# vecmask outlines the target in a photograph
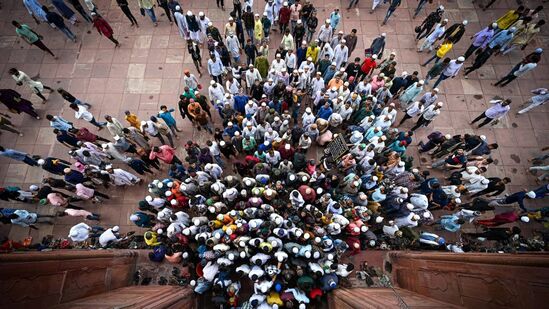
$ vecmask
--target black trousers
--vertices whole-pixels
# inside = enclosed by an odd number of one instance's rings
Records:
[[[54,57],[56,57],[55,56],[51,50],[40,40],[37,41],[33,43],[32,44],[36,46],[42,50],[46,52],[47,52]]]
[[[122,11],[125,15],[130,21],[133,24],[138,24],[136,19],[131,12],[130,8],[127,6],[122,6],[120,7]]]
[[[164,9],[165,13],[168,18],[170,22],[172,22],[172,18],[171,14],[172,14],[167,4],[167,3],[159,5]]]
[[[472,121],[473,124],[482,119],[485,118],[483,122],[479,124],[478,128],[480,128],[489,123],[493,120],[493,118],[487,117],[484,111],[482,114],[481,114],[476,118]]]

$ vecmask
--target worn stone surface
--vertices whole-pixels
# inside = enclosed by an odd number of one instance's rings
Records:
[[[182,72],[185,68],[196,74],[195,69],[175,25],[170,25],[159,9],[155,9],[160,25],[154,28],[149,19],[141,16],[134,1],[130,5],[140,24],[140,28],[131,28],[128,21],[114,2],[103,0],[95,1],[101,13],[110,23],[122,47],[116,48],[88,24],[82,23],[76,27],[70,26],[78,35],[78,43],[67,41],[64,35],[45,24],[36,25],[20,1],[2,1],[0,36],[0,56],[1,88],[14,88],[35,103],[41,117],[48,113],[59,114],[70,120],[74,120],[73,113],[58,94],[47,94],[49,101],[44,106],[27,88],[17,87],[7,72],[9,68],[16,67],[32,76],[39,74],[42,81],[52,87],[64,87],[78,97],[93,104],[92,111],[99,119],[108,114],[123,120],[123,112],[130,109],[144,119],[155,113],[162,104],[175,107],[183,87]],[[510,192],[537,186],[535,177],[527,171],[528,159],[549,144],[549,106],[544,106],[519,117],[512,115],[493,128],[488,127],[478,130],[467,124],[488,106],[488,101],[495,96],[513,97],[513,114],[520,104],[529,98],[531,89],[548,86],[548,55],[544,53],[539,68],[504,88],[495,88],[490,85],[504,74],[528,52],[539,46],[546,46],[548,30],[546,26],[525,51],[513,51],[509,55],[494,57],[480,70],[471,74],[467,81],[459,77],[446,81],[441,87],[440,100],[446,103],[442,114],[429,129],[419,129],[409,152],[414,154],[416,166],[430,165],[428,161],[422,162],[417,155],[417,142],[434,129],[454,134],[472,132],[485,135],[502,146],[492,154],[498,163],[490,168],[488,176],[511,177],[514,181],[509,188]],[[354,28],[358,29],[359,39],[358,45],[352,57],[363,56],[364,47],[368,47],[374,37],[383,32],[387,33],[387,52],[396,51],[399,72],[419,70],[423,77],[428,68],[419,66],[429,55],[416,53],[416,43],[413,39],[413,29],[439,3],[428,4],[417,19],[411,19],[417,1],[408,0],[403,2],[386,26],[380,26],[386,10],[387,4],[381,4],[374,14],[369,14],[370,1],[360,1],[358,9],[347,11],[343,9],[340,29],[347,33]],[[25,115],[15,115],[12,121],[26,134],[22,138],[6,132],[0,136],[0,145],[44,156],[52,155],[66,158],[66,148],[56,142],[45,118],[37,121]],[[460,0],[440,3],[445,5],[450,24],[465,19],[469,20],[465,36],[448,56],[458,57],[469,46],[469,36],[517,5],[513,0],[497,1],[492,8],[484,12],[469,0]],[[101,225],[108,226],[118,224],[123,232],[137,229],[128,222],[128,215],[136,206],[136,201],[146,193],[144,188],[133,187],[109,192],[114,198],[101,205],[85,204],[85,208],[103,214]],[[0,162],[0,184],[26,187],[40,180],[44,175],[41,171],[1,157]],[[68,230],[80,218],[58,218],[54,227],[42,225],[39,231],[18,227],[0,226],[0,234],[19,241],[30,234],[38,241],[45,235],[52,233],[59,237],[66,237]],[[28,24],[45,37],[44,41],[60,58],[55,60],[17,38],[10,23],[13,18]],[[221,31],[226,22],[231,4],[226,2],[227,11],[218,10],[212,0],[185,2],[182,10],[203,11]],[[183,131],[179,144],[189,139],[196,139],[203,142],[210,137],[194,130],[188,121],[179,119],[179,126]],[[334,6],[347,7],[348,1],[314,1],[320,21],[328,17]],[[54,213],[49,207],[1,202],[2,206],[19,207],[46,213]],[[274,32],[271,36],[271,60],[280,38],[280,33]],[[264,5],[263,1],[255,1],[254,11],[261,13]],[[525,1],[530,8],[538,5],[538,1]],[[532,207],[542,206],[542,202],[536,201],[528,205]],[[209,80],[204,77],[201,81],[205,86]],[[404,127],[408,128],[413,124],[409,120]],[[103,130],[100,135],[107,137],[108,133]],[[546,14],[541,11],[540,18],[545,18]],[[85,124],[76,120],[77,125]]]

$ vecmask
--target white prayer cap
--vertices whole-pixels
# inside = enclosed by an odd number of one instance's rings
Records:
[[[386,33],[382,33],[381,36],[386,37]]]
[[[424,85],[424,80],[419,80],[418,83],[420,85]]]
[[[181,10],[181,8],[178,4],[175,8],[177,11]]]
[[[534,198],[536,197],[536,193],[534,191],[530,191],[525,194],[530,198]]]
[[[468,24],[468,20],[464,20],[462,23],[463,25],[467,25]]]
[[[523,216],[520,218],[522,222],[527,223],[531,220],[530,219],[528,216]]]
[[[370,57],[375,60],[376,59],[378,58],[377,54],[375,54]]]
[[[380,223],[385,219],[383,217],[379,216],[377,217],[376,217],[375,221],[377,222],[375,223]]]
[[[210,83],[210,85],[214,85],[217,83],[213,80],[211,80]]]
[[[199,14],[199,16],[205,16],[204,12],[200,11]]]
[[[457,58],[458,61],[463,62],[465,61],[465,58],[462,56],[461,56]]]
[[[325,22],[326,23],[330,23],[330,19],[326,19]]]
[[[187,16],[192,16],[192,11],[188,10],[190,11],[187,11]]]
[[[139,218],[137,215],[133,214],[132,214],[129,219],[130,219],[130,221],[134,222],[138,220]]]
[[[435,104],[438,106],[441,107],[445,104],[443,102],[439,102]]]

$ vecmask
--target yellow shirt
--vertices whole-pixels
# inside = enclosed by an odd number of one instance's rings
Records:
[[[148,239],[145,236],[144,239],[145,241],[148,246],[155,246],[160,244],[157,239],[157,234],[158,233],[149,231],[144,234],[150,233],[151,237],[152,238]]]
[[[447,44],[442,44],[437,51],[437,53],[436,54],[438,58],[442,58],[452,49],[453,45],[452,43],[445,43]]]
[[[312,58],[312,62],[315,63],[317,62],[318,56],[320,51],[320,47],[315,47],[309,46],[307,49],[306,56],[307,58],[310,57]]]
[[[499,18],[496,22],[497,23],[499,28],[503,30],[507,29],[519,18],[519,14],[514,10],[510,10],[503,16]]]
[[[261,42],[263,38],[264,34],[262,21],[258,19],[256,21],[255,19],[254,30],[254,38],[259,42]]]
[[[135,114],[131,114],[126,116],[125,115],[125,120],[132,126],[139,129],[140,127],[140,121],[136,115]]]

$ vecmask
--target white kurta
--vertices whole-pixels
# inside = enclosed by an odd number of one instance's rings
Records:
[[[174,18],[176,19],[179,32],[180,36],[186,40],[190,39],[190,37],[187,25],[185,16],[181,13],[179,12],[175,12],[174,14]]]
[[[139,181],[140,179],[136,176],[128,172],[121,169],[114,169],[112,174],[110,174],[110,177],[113,182],[115,186],[133,185]]]
[[[336,46],[334,50],[334,57],[333,61],[337,62],[336,63],[336,68],[338,69],[341,67],[342,63],[346,63],[348,60],[348,47],[344,45],[342,49],[341,44],[340,44]]]
[[[41,82],[32,80],[27,74],[21,71],[19,71],[18,70],[19,74],[18,76],[12,75],[13,79],[17,82],[27,86],[35,93],[38,93],[43,91],[44,89],[43,85]]]
[[[240,56],[240,45],[238,39],[234,34],[233,36],[229,36],[226,38],[227,42],[227,48],[229,52],[230,52],[232,57],[236,57],[235,58]]]

